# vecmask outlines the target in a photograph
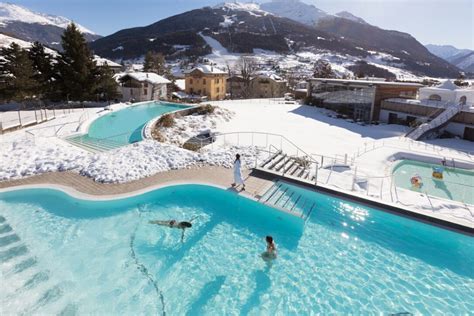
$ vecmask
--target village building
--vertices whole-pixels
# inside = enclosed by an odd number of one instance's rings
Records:
[[[259,75],[250,80],[250,98],[272,98],[283,97],[287,90],[287,81],[275,75],[269,75],[271,76],[263,75]]]
[[[214,66],[206,65],[201,65],[185,72],[185,93],[192,96],[196,95],[205,97],[209,100],[223,100],[226,96],[226,85],[227,73]]]
[[[314,78],[308,80],[308,89],[307,94],[312,100],[312,104],[318,106],[334,110],[347,116],[357,121],[370,122],[379,121],[382,101],[386,99],[399,97],[407,99],[416,99],[419,88],[424,87],[420,84],[414,83],[390,82],[381,81],[361,80],[329,79],[323,78]]]
[[[149,72],[131,72],[127,73],[116,74],[115,77],[119,84],[119,92],[121,93],[123,101],[131,101],[136,102],[158,100],[163,100],[167,99],[167,85],[171,83],[169,80],[155,73]]]
[[[449,80],[436,87],[424,87],[419,90],[419,97],[414,100],[403,98],[392,98],[382,101],[381,106],[380,121],[392,124],[400,124],[414,126],[435,120],[441,120],[436,129],[437,134],[448,133],[460,137],[467,140],[474,141],[474,87],[462,88],[457,86]]]
[[[270,98],[283,97],[288,90],[286,81],[276,76],[270,76],[260,75],[252,78],[247,82],[243,77],[235,75],[227,79],[227,90],[228,94],[231,99],[250,98]]]
[[[123,69],[122,65],[105,58],[103,58],[97,55],[94,55],[94,60],[96,64],[99,68],[103,67],[107,67],[115,74],[120,73]]]

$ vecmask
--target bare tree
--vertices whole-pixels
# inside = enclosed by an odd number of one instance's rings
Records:
[[[251,94],[251,81],[255,74],[257,68],[255,62],[252,58],[248,57],[241,57],[238,62],[237,66],[237,73],[239,73],[242,78],[244,87],[243,88],[242,94],[243,98],[249,98]]]

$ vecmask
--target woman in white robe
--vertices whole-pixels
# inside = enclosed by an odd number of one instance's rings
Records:
[[[234,162],[233,172],[234,176],[234,183],[231,185],[234,187],[240,185],[242,185],[242,190],[245,190],[245,186],[244,182],[242,178],[241,167],[240,155],[238,154],[236,154],[236,158]]]

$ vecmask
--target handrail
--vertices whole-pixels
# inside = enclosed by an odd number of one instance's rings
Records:
[[[297,150],[297,153],[301,152],[305,157],[309,158],[312,162],[316,162],[316,160],[309,154],[303,150],[293,142],[284,136],[280,134],[264,132],[249,132],[245,131],[243,132],[236,132],[220,133],[212,135],[209,137],[204,138],[200,140],[202,144],[207,142],[211,143],[214,142],[217,137],[224,137],[224,138],[229,135],[240,135],[242,134],[259,135],[274,136],[279,137]],[[275,148],[277,149],[273,144],[269,144],[271,145]],[[296,157],[299,157],[298,153]]]

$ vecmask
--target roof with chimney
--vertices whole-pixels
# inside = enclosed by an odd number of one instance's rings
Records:
[[[151,72],[126,72],[128,73],[123,73],[116,75],[117,80],[122,80],[128,77],[132,78],[140,82],[147,82],[151,84],[167,84],[172,82],[169,80],[155,73]]]

